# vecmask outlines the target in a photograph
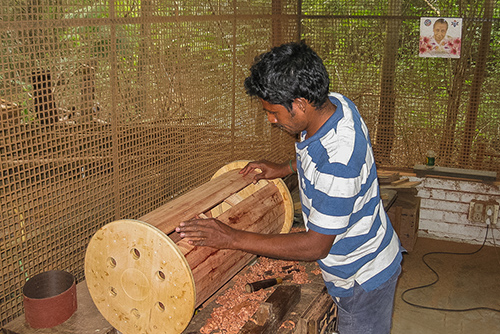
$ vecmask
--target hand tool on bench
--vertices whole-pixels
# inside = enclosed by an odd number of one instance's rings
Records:
[[[288,280],[292,278],[294,276],[290,275],[286,275],[285,277],[279,277],[261,280],[250,283],[245,284],[245,290],[249,293],[274,286],[274,285],[281,284],[284,280]]]

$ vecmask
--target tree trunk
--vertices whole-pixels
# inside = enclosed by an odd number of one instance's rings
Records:
[[[451,159],[453,152],[453,147],[455,140],[455,135],[458,116],[465,78],[465,73],[468,67],[468,57],[464,56],[464,53],[462,52],[461,58],[457,61],[453,70],[453,78],[451,86],[449,89],[449,94],[446,118],[438,153],[440,165],[442,166],[446,166],[454,159]],[[461,51],[465,51],[463,47]]]
[[[470,166],[470,157],[471,149],[474,133],[476,129],[476,123],[480,101],[481,89],[485,74],[486,63],[491,36],[493,11],[495,2],[494,0],[485,0],[484,5],[484,17],[482,28],[481,38],[477,54],[478,54],[473,81],[472,83],[470,97],[468,107],[467,114],[460,155],[458,162],[460,166],[464,168]]]
[[[384,56],[382,65],[381,78],[380,105],[378,122],[374,149],[376,162],[383,165],[390,164],[390,158],[395,135],[394,127],[395,109],[395,97],[394,86],[396,63],[399,44],[399,34],[401,21],[398,17],[393,19],[388,19],[386,26],[386,32]],[[401,0],[392,0],[389,4],[388,15],[395,16],[401,16]]]

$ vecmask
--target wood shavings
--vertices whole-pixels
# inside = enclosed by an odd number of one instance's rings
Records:
[[[316,264],[316,268],[312,270],[311,269],[311,273],[315,275],[319,275],[323,273],[322,272],[320,268],[319,269],[319,265],[318,263],[314,263]]]
[[[286,329],[291,330],[295,328],[295,323],[293,321],[289,320],[288,320],[284,322],[283,322],[280,327],[281,328],[282,328]]]
[[[320,268],[317,268],[311,271],[311,273],[315,275],[319,275],[323,273],[322,272]]]
[[[298,261],[291,261],[277,260],[264,257],[260,257],[258,262],[250,267],[248,273],[233,277],[234,285],[223,294],[216,299],[216,302],[221,305],[213,310],[210,317],[200,331],[203,334],[214,334],[218,333],[231,334],[237,334],[247,321],[249,321],[262,303],[274,291],[275,287],[261,290],[249,294],[245,290],[246,283],[253,282],[265,279],[278,277],[287,278],[284,283],[304,284],[310,282],[304,266],[300,265]]]
[[[252,316],[258,308],[263,300],[265,300],[273,290],[262,290],[252,293],[246,293],[244,286],[247,282],[246,275],[242,277],[237,276],[235,285],[216,299],[216,302],[222,306],[214,309],[210,317],[203,328],[199,331],[204,334],[217,333],[236,334]]]

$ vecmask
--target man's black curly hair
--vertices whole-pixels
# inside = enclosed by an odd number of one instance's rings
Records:
[[[310,102],[313,106],[319,108],[324,105],[328,97],[329,89],[329,78],[328,73],[320,57],[307,45],[303,42],[297,43],[293,42],[272,48],[271,51],[262,54],[256,58],[250,70],[251,72],[250,76],[246,78],[244,84],[247,94],[251,96],[256,96],[272,104],[279,104],[291,111],[294,99],[299,98],[304,98]]]

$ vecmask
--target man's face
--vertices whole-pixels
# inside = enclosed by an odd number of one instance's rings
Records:
[[[448,27],[447,24],[443,23],[436,23],[434,26],[433,30],[434,32],[434,37],[436,41],[436,42],[440,43],[444,38],[447,32]]]
[[[306,129],[307,123],[303,111],[299,109],[298,105],[295,103],[292,104],[292,110],[290,113],[284,106],[276,104],[272,104],[268,102],[261,99],[263,109],[267,114],[269,122],[290,133],[291,134],[297,134]]]

